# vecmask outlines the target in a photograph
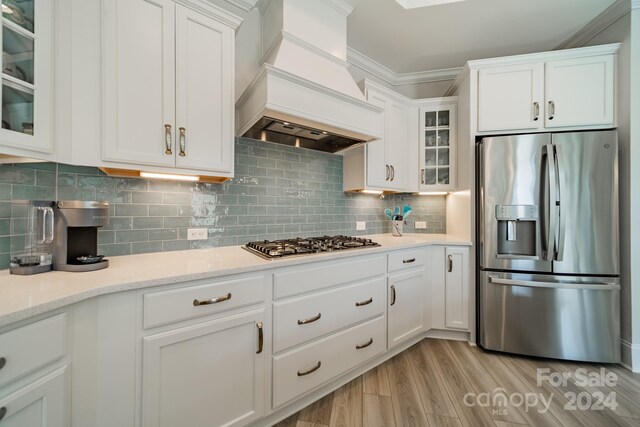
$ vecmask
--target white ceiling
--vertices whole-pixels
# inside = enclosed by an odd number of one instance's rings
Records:
[[[397,73],[408,73],[459,67],[468,60],[552,50],[574,34],[611,5],[616,0],[472,0],[406,10],[394,0],[354,0],[354,9],[348,20],[348,42],[349,46]]]

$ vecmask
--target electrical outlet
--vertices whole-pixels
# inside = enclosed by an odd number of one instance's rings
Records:
[[[203,240],[208,238],[208,230],[205,228],[197,228],[192,229],[188,229],[187,234],[187,240]]]
[[[361,231],[366,230],[366,222],[364,221],[357,221],[356,224],[356,229],[357,231]]]
[[[426,221],[415,221],[415,228],[418,229],[426,229]]]

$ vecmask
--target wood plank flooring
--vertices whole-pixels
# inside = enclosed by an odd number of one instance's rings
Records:
[[[523,357],[485,351],[462,342],[426,339],[276,425],[280,427],[403,427],[417,426],[434,427],[463,426],[467,427],[578,426],[606,427],[611,426],[640,426],[640,376],[615,365],[602,365]],[[602,367],[606,373],[616,374],[608,384],[598,383]],[[615,396],[615,405],[605,403],[608,396]]]

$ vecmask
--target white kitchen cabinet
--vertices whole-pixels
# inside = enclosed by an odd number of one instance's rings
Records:
[[[543,77],[544,63],[539,62],[523,64],[481,68],[478,73],[478,131],[519,130],[534,130],[542,127]]]
[[[223,177],[233,177],[234,63],[235,29],[240,22],[238,18],[212,5],[199,5],[197,11],[171,0],[115,0],[104,3],[103,15],[104,33],[104,127],[102,158],[105,166],[139,169],[144,166],[161,167],[164,172],[176,168],[180,171],[193,171]]]
[[[615,87],[614,82],[615,74],[614,55],[605,55],[549,61],[545,62],[545,127],[550,128],[558,128],[574,126],[607,125],[614,125],[614,97]]]
[[[267,356],[264,348],[267,338],[264,334],[265,312],[264,307],[254,310],[160,333],[145,337],[143,345],[143,376],[142,380],[143,412],[142,425],[152,427],[192,426],[197,427],[208,425],[243,426],[261,417],[264,413]]]
[[[425,284],[424,269],[412,269],[412,270],[400,273],[393,274],[388,276],[388,347],[391,348],[396,346],[424,330],[424,300]]]
[[[469,265],[469,247],[457,247],[432,246],[427,249],[428,262],[426,268],[428,272],[427,279],[429,292],[425,300],[426,314],[430,328],[440,330],[469,331],[470,295]]]
[[[468,258],[469,250],[465,247],[446,247],[445,262],[446,267],[445,278],[445,327],[452,329],[469,330],[469,262]]]
[[[28,157],[45,160],[55,160],[54,141],[52,131],[53,100],[52,96],[53,80],[52,58],[53,46],[53,2],[49,0],[2,2],[2,29],[0,38],[2,45],[2,83],[0,87],[2,103],[2,126],[0,130],[0,154]]]
[[[409,162],[415,159],[416,139],[417,133],[411,129],[412,124],[411,115],[415,110],[410,99],[366,79],[363,85],[367,102],[383,109],[384,135],[382,139],[372,141],[344,152],[344,191],[378,190],[394,192],[402,192],[409,191]]]
[[[419,151],[418,155],[419,163],[419,191],[452,191],[456,189],[457,127],[457,97],[438,98],[427,101],[419,107]]]
[[[62,367],[57,370],[44,376],[0,400],[0,427],[62,427],[68,425],[65,419],[66,408],[65,395],[65,377],[66,367]]]
[[[547,55],[537,54],[478,61],[478,87],[477,124],[478,132],[530,132],[572,129],[593,129],[615,127],[615,63],[618,44],[605,46],[553,52]]]

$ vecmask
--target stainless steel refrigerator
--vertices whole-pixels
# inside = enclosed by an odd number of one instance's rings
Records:
[[[479,341],[485,349],[552,358],[600,362],[618,362],[620,357],[619,282],[618,160],[616,130],[587,132],[553,133],[492,137],[484,138],[477,144],[478,174],[478,309]]]

